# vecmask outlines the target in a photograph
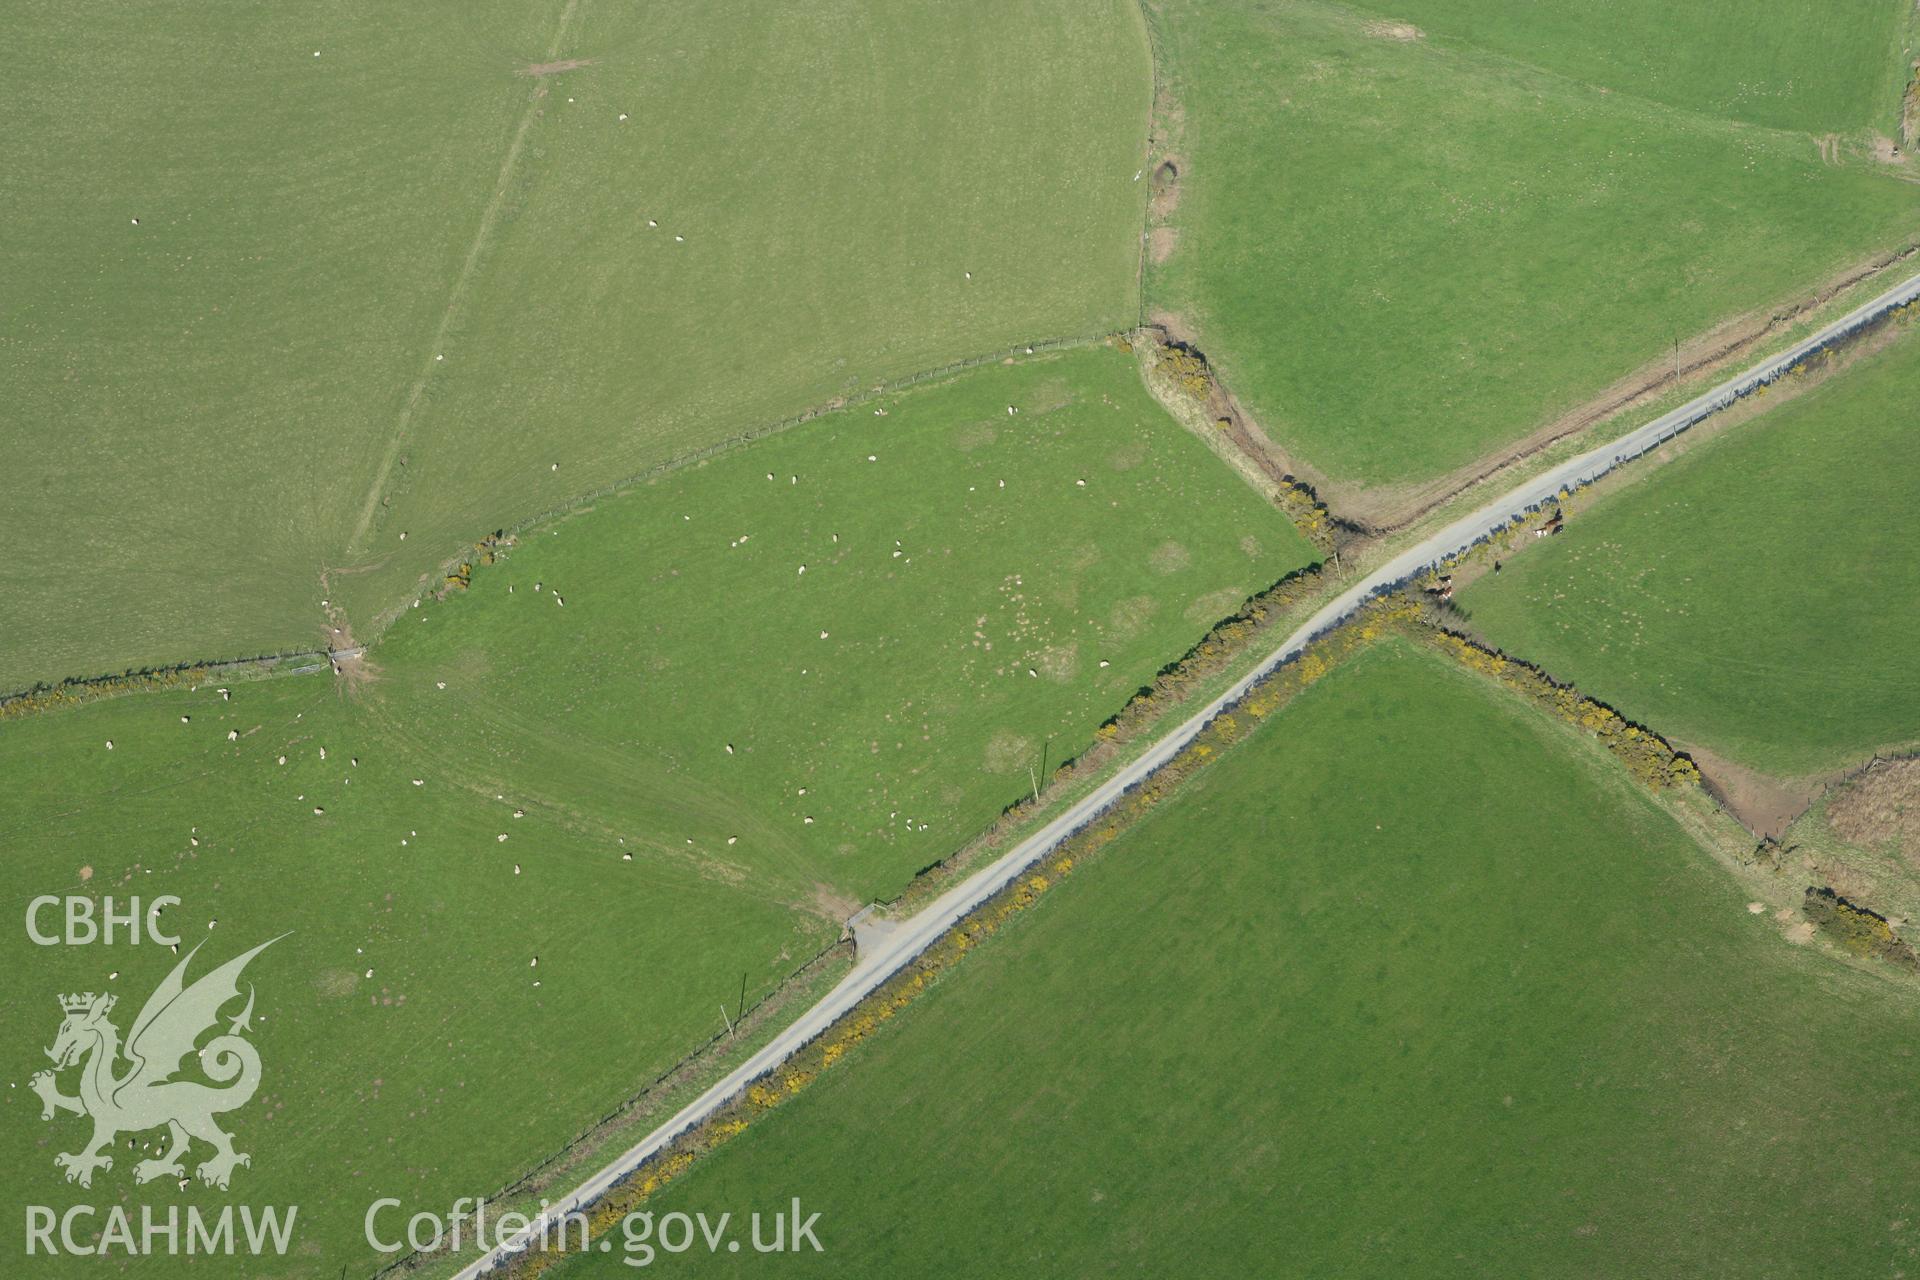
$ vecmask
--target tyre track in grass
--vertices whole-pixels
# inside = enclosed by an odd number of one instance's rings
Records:
[[[508,147],[472,241],[451,286],[446,303],[388,441],[358,517],[345,545],[347,560],[362,558],[383,496],[446,339],[468,293],[485,248],[491,240],[533,124],[539,118],[547,90],[545,76],[534,75],[534,86]],[[542,66],[555,66],[581,0],[568,0],[558,20]]]

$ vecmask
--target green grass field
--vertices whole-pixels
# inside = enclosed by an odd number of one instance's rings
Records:
[[[11,409],[0,450],[11,493],[0,690],[73,674],[318,644],[326,595],[363,627],[469,539],[660,461],[881,380],[1038,338],[1105,331],[1132,321],[1149,70],[1139,13],[1121,0],[904,12],[842,1],[795,10],[744,0],[698,7],[585,0],[411,6],[403,15],[357,0],[313,14],[224,3],[181,14],[32,2],[10,23],[12,125],[0,141],[0,165],[33,177],[2,194],[0,393]],[[585,63],[536,78],[529,67]]]
[[[426,761],[333,687],[331,675],[233,685],[230,703],[210,689],[124,698],[8,726],[0,736],[0,846],[8,849],[10,927],[0,934],[0,963],[21,979],[0,1002],[0,1025],[14,1051],[0,1119],[14,1155],[0,1181],[7,1205],[113,1204],[129,1193],[182,1204],[299,1204],[303,1255],[287,1274],[370,1273],[378,1260],[362,1240],[360,1216],[378,1194],[446,1198],[506,1184],[719,1029],[719,1005],[737,1001],[743,973],[752,999],[835,938],[839,924],[800,910],[764,884],[730,882],[694,856],[621,855],[641,842],[616,806],[558,815],[485,788],[471,771]],[[188,946],[206,940],[195,974],[289,930],[247,970],[258,994],[255,1036],[264,1067],[260,1094],[228,1124],[253,1166],[237,1172],[230,1194],[163,1183],[132,1193],[135,1151],[115,1148],[115,1167],[83,1191],[64,1182],[53,1155],[78,1150],[89,1129],[71,1115],[43,1125],[27,1083],[60,1024],[59,992],[115,991],[121,1033],[176,959],[156,945],[34,947],[20,923],[34,895],[181,897],[164,921]],[[33,1260],[34,1274],[96,1274],[99,1259]],[[145,1266],[169,1272],[186,1263],[155,1258]]]
[[[1088,746],[1098,723],[1242,600],[1313,558],[1294,528],[1158,409],[1122,353],[1101,347],[983,370],[812,425],[600,504],[593,511],[531,534],[502,564],[477,571],[470,591],[401,620],[380,652],[379,706],[426,751],[482,752],[478,766],[566,806],[585,796],[612,797],[674,845],[691,838],[708,855],[760,875],[779,868],[803,896],[816,881],[856,898],[893,895],[911,873],[944,856],[1054,766]]]
[[[1314,2],[1263,8],[1169,0],[1158,21],[1182,118],[1174,143],[1184,151],[1172,255],[1149,275],[1149,303],[1184,317],[1230,386],[1298,461],[1392,509],[1394,496],[1519,440],[1728,319],[1809,291],[1870,251],[1912,237],[1920,223],[1920,188],[1857,157],[1827,163],[1814,137],[1675,108],[1506,57],[1460,39],[1390,39],[1365,14]],[[1566,21],[1628,31],[1626,48],[1675,48],[1677,58],[1718,57],[1722,9],[1650,32],[1651,6],[1631,22],[1603,6]],[[1832,51],[1876,100],[1902,83],[1889,56],[1853,61],[1898,15],[1890,4],[1850,6]],[[1470,5],[1469,33],[1523,11],[1510,28],[1516,47],[1547,43],[1552,6]],[[1806,24],[1805,6],[1744,6],[1783,41]],[[1834,78],[1793,74],[1813,95]],[[1724,76],[1758,76],[1734,62]]]
[[[950,853],[1028,788],[1029,773],[1085,747],[1101,720],[1247,595],[1310,559],[1294,528],[1149,399],[1128,356],[1099,347],[981,369],[825,420],[668,477],[532,534],[453,599],[408,611],[352,687],[324,674],[126,698],[8,722],[0,733],[0,847],[9,850],[14,920],[38,893],[180,895],[181,930],[221,959],[291,929],[256,965],[269,1099],[238,1122],[249,1203],[299,1203],[323,1272],[369,1262],[358,1215],[381,1193],[438,1203],[502,1186],[720,1028],[719,1006],[757,996],[836,938],[845,913]],[[0,1029],[22,1050],[1,1125],[27,1152],[0,1182],[9,1204],[69,1202],[52,1157],[79,1141],[76,1123],[42,1126],[25,1082],[58,1025],[57,991],[124,990],[121,1030],[173,961],[165,950],[32,947],[18,925],[0,940],[0,959],[33,979],[0,1001]],[[127,1178],[119,1168],[94,1186],[110,1196]]]
[[[1763,771],[1790,776],[1831,769],[1864,757],[1875,747],[1911,742],[1920,723],[1920,575],[1902,513],[1920,503],[1920,465],[1914,446],[1911,406],[1920,389],[1920,341],[1907,334],[1892,346],[1595,503],[1549,543],[1530,548],[1456,597],[1482,635],[1657,729]]]
[[[1920,1101],[1908,988],[1787,945],[1770,919],[1749,915],[1736,886],[1592,746],[1458,669],[1390,641],[1332,675],[967,960],[962,968],[804,1092],[676,1180],[648,1209],[744,1215],[800,1202],[819,1218],[824,1255],[688,1254],[655,1261],[692,1274],[1482,1276],[1878,1274],[1911,1265],[1917,1162],[1901,1121]],[[565,1275],[627,1274],[618,1251],[576,1263]]]
[[[1870,127],[1897,138],[1900,94],[1908,78],[1904,50],[1908,7],[1874,0],[1834,5],[1811,0],[1709,0],[1678,7],[1651,0],[1551,0],[1547,3],[1518,3],[1508,0],[1365,0],[1360,6],[1387,20],[1415,23],[1429,40],[1475,45],[1577,80],[1703,114],[1786,130],[1851,132]]]

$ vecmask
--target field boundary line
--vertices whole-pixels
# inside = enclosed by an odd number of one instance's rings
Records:
[[[673,1084],[676,1076],[698,1065],[700,1060],[733,1038],[727,1030],[720,1030],[667,1066],[596,1119],[579,1129],[575,1135],[547,1156],[483,1199],[493,1205],[536,1189],[540,1176],[617,1124],[623,1116],[654,1093]],[[734,1026],[738,1028],[829,959],[844,945],[840,939],[826,945],[791,970],[734,1015]],[[443,1259],[415,1248],[377,1269],[368,1280],[381,1280],[390,1275],[431,1265]]]
[[[1163,72],[1162,40],[1147,0],[1135,0],[1145,36],[1150,69],[1150,98],[1141,174],[1149,183],[1147,198],[1143,204],[1136,262],[1136,294],[1137,306],[1136,329],[1147,327],[1149,310],[1147,288],[1148,250],[1153,220],[1152,178],[1148,171],[1153,168],[1157,150],[1164,142],[1160,135],[1159,118],[1166,82]]]
[[[739,450],[776,435],[930,382],[1026,355],[1091,347],[1129,336],[1132,329],[1028,340],[875,383],[787,416],[756,426],[579,492],[550,507],[498,527],[498,535],[515,536],[557,521],[599,500],[620,495],[677,472]],[[432,593],[441,579],[470,553],[464,546],[425,574],[419,586],[376,615],[367,630],[369,645],[418,600]]]
[[[345,544],[350,557],[372,530],[378,508],[415,414],[423,398],[434,367],[444,350],[445,340],[465,298],[483,252],[493,234],[531,128],[540,115],[547,90],[545,80],[537,77],[496,177],[494,187],[455,279],[422,363],[377,468],[362,510]],[[545,61],[555,61],[582,0],[567,0],[557,23]]]
[[[853,972],[791,1026],[662,1125],[542,1213],[521,1233],[459,1271],[459,1280],[475,1280],[521,1254],[566,1215],[582,1211],[818,1037],[1066,839],[1080,831],[1148,781],[1222,715],[1234,711],[1260,685],[1367,604],[1460,553],[1474,547],[1563,494],[1582,488],[1787,374],[1803,362],[1920,299],[1920,275],[1915,275],[1789,348],[1653,420],[1533,478],[1395,556],[1317,612],[1236,683],[1026,840],[942,895],[917,915],[900,922],[871,956],[860,957]]]
[[[338,656],[351,656],[352,650],[292,649],[235,658],[197,659],[106,674],[70,677],[54,682],[46,682],[0,694],[0,720],[36,714],[98,700],[142,692],[155,692],[178,686],[184,680],[201,681],[229,676],[253,679],[320,671]],[[46,704],[14,710],[22,702]],[[292,662],[309,664],[289,667]]]

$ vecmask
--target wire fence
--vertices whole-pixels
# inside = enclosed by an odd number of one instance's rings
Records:
[[[1152,167],[1156,156],[1165,146],[1166,140],[1161,133],[1165,85],[1162,69],[1165,63],[1163,38],[1149,0],[1137,0],[1148,48],[1151,78],[1151,95],[1148,131],[1143,159],[1143,173]],[[1136,270],[1137,328],[1148,324],[1147,269],[1149,242],[1153,217],[1151,187],[1153,179],[1149,176],[1149,197],[1143,209]]]
[[[43,701],[49,706],[66,706],[99,698],[176,686],[184,679],[214,679],[224,676],[297,674],[326,668],[331,655],[327,649],[289,649],[244,657],[185,662],[124,671],[120,673],[68,678],[54,683],[44,682],[0,696],[0,718],[42,709],[32,704]],[[287,667],[298,661],[312,665]]]
[[[1022,356],[1098,345],[1132,332],[1125,329],[1031,340],[876,383],[795,414],[763,424],[578,493],[556,505],[499,527],[501,533],[515,536],[556,521],[595,502],[633,490],[672,474],[736,451],[789,430],[883,399],[922,384]],[[432,584],[454,568],[465,556],[465,549],[440,562],[437,573],[428,575],[428,583],[379,614],[368,632],[373,639],[417,601],[439,589]]]
[[[596,1119],[583,1127],[558,1149],[485,1198],[488,1203],[501,1202],[532,1189],[543,1175],[583,1148],[591,1145],[650,1095],[664,1087],[724,1041],[733,1038],[732,1030],[722,1029],[679,1058]],[[820,949],[734,1015],[732,1027],[737,1028],[839,948],[838,941]],[[443,1259],[414,1249],[373,1272],[369,1280],[376,1280]]]

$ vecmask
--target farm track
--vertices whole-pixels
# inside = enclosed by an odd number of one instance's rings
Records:
[[[844,981],[772,1041],[673,1117],[551,1206],[521,1235],[499,1246],[459,1271],[459,1280],[475,1280],[509,1260],[542,1232],[543,1225],[594,1203],[644,1163],[838,1021],[955,925],[1173,758],[1215,717],[1243,699],[1258,683],[1368,602],[1507,526],[1561,493],[1589,484],[1774,381],[1812,355],[1859,332],[1896,308],[1920,300],[1920,275],[1915,275],[1789,348],[1661,416],[1521,484],[1400,553],[1350,587],[1272,650],[1244,677],[1038,831],[878,939],[878,950],[862,957]]]
[[[547,89],[545,78],[536,74],[529,99],[511,139],[474,236],[449,291],[449,295],[424,356],[420,372],[411,387],[370,486],[361,511],[347,540],[348,559],[359,557],[372,530],[383,495],[446,340],[472,282],[480,260],[493,235],[532,126],[539,117]],[[558,20],[543,66],[555,64],[581,0],[568,0]]]

